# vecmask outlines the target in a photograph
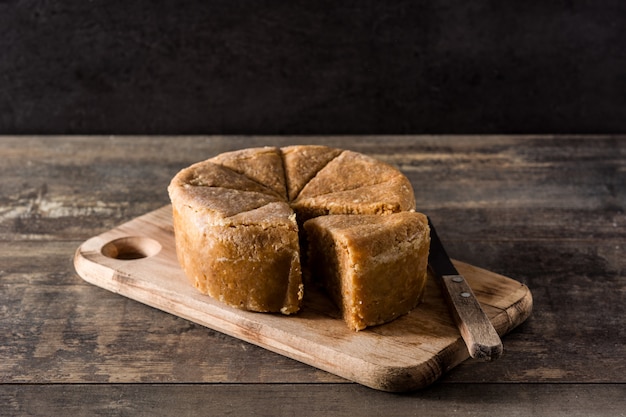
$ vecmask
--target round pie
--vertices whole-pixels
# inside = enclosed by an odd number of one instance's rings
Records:
[[[312,278],[326,288],[330,296],[341,309],[348,326],[356,330],[391,320],[415,307],[421,298],[426,277],[426,261],[429,243],[429,232],[425,216],[415,212],[415,197],[410,181],[395,167],[360,153],[315,145],[251,148],[221,154],[183,169],[173,178],[168,188],[172,205],[177,256],[184,272],[198,290],[231,306],[252,311],[291,314],[300,310],[305,290],[302,279],[302,268],[311,258],[319,267],[313,268]],[[351,287],[368,290],[348,291]]]

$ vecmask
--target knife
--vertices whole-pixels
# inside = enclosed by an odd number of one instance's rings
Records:
[[[430,269],[439,279],[444,295],[457,326],[472,358],[490,361],[500,357],[503,349],[501,340],[495,329],[481,307],[465,278],[457,271],[445,250],[429,217],[428,218],[431,242],[428,261]]]

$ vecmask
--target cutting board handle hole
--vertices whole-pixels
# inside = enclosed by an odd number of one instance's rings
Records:
[[[160,243],[153,239],[145,237],[132,236],[130,237],[124,237],[113,240],[104,245],[101,250],[102,254],[107,257],[120,260],[134,260],[146,258],[153,256],[160,252],[161,248]]]

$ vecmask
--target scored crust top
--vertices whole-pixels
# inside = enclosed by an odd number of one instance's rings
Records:
[[[396,168],[373,158],[356,152],[315,145],[298,145],[279,148],[275,147],[250,148],[221,154],[213,158],[192,165],[179,172],[172,180],[168,188],[172,202],[204,212],[215,220],[228,218],[237,214],[257,209],[270,203],[287,202],[297,214],[299,223],[310,218],[328,214],[385,214],[415,209],[415,201],[412,187],[408,179]]]

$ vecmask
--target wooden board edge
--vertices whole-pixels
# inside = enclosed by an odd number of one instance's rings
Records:
[[[124,236],[120,231],[125,229],[126,225],[135,222],[146,222],[155,227],[162,227],[154,223],[153,217],[164,219],[171,207],[167,205],[127,222],[107,232],[87,240],[77,248],[73,260],[76,271],[82,279],[94,285],[168,313],[178,316],[239,339],[374,389],[389,392],[403,392],[419,390],[433,383],[445,373],[467,359],[469,355],[460,336],[456,341],[427,360],[417,363],[410,367],[379,366],[375,367],[365,362],[359,362],[361,371],[365,366],[366,371],[358,374],[338,370],[332,363],[325,365],[315,360],[308,360],[309,354],[304,351],[300,352],[292,346],[274,342],[270,343],[266,335],[252,334],[259,324],[252,320],[247,325],[250,331],[247,335],[239,328],[235,331],[231,322],[216,327],[216,320],[224,320],[218,315],[212,315],[210,320],[198,321],[196,313],[185,314],[163,306],[173,302],[165,296],[159,303],[149,299],[148,293],[141,295],[139,285],[130,290],[119,282],[128,281],[113,269],[98,262],[103,256],[100,250],[103,243],[108,240],[103,237],[112,233]],[[512,279],[473,266],[471,267],[516,283],[520,285],[520,297],[514,304],[498,313],[496,321],[506,320],[506,325],[497,327],[499,334],[504,335],[527,319],[531,315],[532,296],[528,287]],[[341,356],[341,352],[335,352],[332,356],[338,361],[354,361],[352,357]]]

